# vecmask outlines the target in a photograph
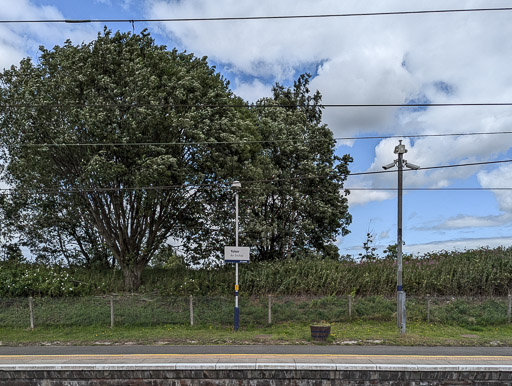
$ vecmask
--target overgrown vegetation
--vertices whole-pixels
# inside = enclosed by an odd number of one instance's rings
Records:
[[[357,262],[314,258],[303,258],[272,262],[251,263],[240,267],[241,295],[249,296],[270,294],[279,295],[310,295],[319,296],[340,295],[367,296],[393,296],[396,284],[396,265],[393,259]],[[512,288],[512,248],[497,248],[472,250],[460,252],[442,252],[409,259],[404,262],[404,288],[409,296],[506,296]],[[78,267],[47,266],[13,260],[0,263],[0,297],[47,296],[88,296],[123,292],[122,274],[116,269],[89,269]],[[234,281],[234,267],[230,265],[214,268],[191,269],[174,257],[172,261],[163,262],[160,267],[148,267],[143,274],[143,283],[138,293],[153,293],[166,296],[201,295],[231,295]]]

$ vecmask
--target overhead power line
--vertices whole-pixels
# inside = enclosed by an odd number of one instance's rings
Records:
[[[88,103],[80,102],[44,103],[0,103],[0,108],[54,108],[73,107],[96,108],[119,108],[123,107],[138,108],[160,108],[164,107],[177,108],[194,108],[198,109],[205,108],[241,108],[258,109],[281,108],[310,108],[314,107],[327,108],[374,108],[397,107],[489,107],[512,106],[512,102],[479,102],[457,103],[368,103],[364,104],[344,103],[320,104],[276,104],[266,103],[256,104],[252,103],[234,104],[203,103],[195,104],[164,103],[153,101],[148,102],[124,103],[120,102],[110,103]]]
[[[200,17],[178,18],[155,18],[111,19],[38,19],[16,20],[0,20],[1,24],[28,23],[68,23],[72,24],[93,23],[130,23],[173,22],[194,22],[217,21],[240,21],[263,20],[302,19],[334,18],[351,17],[364,17],[381,16],[404,15],[438,14],[488,12],[497,12],[512,11],[512,7],[499,7],[497,8],[478,8],[456,9],[444,9],[422,10],[375,12],[346,13],[326,14],[281,15],[243,16],[236,16],[230,17],[226,16],[216,17]]]
[[[426,167],[421,167],[418,171],[425,170],[442,169],[459,167],[478,166],[494,164],[511,163],[512,159],[507,159],[509,160],[504,160],[488,161],[468,163],[451,165],[445,165]],[[349,174],[348,176],[355,176],[368,175],[390,173],[397,173],[399,170],[393,169],[391,170],[385,170],[362,172],[358,172]],[[410,171],[414,171],[411,169],[404,169],[403,172]],[[416,171],[418,170],[413,170]]]
[[[412,191],[490,191],[494,190],[499,191],[507,191],[512,190],[512,187],[445,187],[441,188],[429,187],[405,187],[401,190]],[[351,191],[396,191],[399,189],[396,187],[359,187],[344,187],[344,189]]]
[[[97,193],[119,191],[142,191],[171,190],[199,190],[230,189],[230,184],[205,184],[203,185],[171,185],[155,186],[133,187],[107,188],[76,189],[58,190],[38,190],[37,192],[19,191],[22,193],[37,194],[54,195],[64,193]],[[409,188],[405,187],[403,191],[512,191],[512,187],[447,187],[443,188],[425,187],[413,187]],[[344,190],[355,191],[397,191],[397,188],[363,187],[344,187]],[[276,182],[283,181],[289,181],[289,179],[279,179],[281,180],[251,181],[243,181],[248,184]],[[0,191],[7,192],[16,192],[17,190],[13,188],[1,188]],[[242,190],[252,190],[255,188],[254,187],[241,187]],[[319,178],[317,177],[309,177],[312,178]]]
[[[183,142],[122,142],[88,143],[32,143],[20,144],[20,146],[27,147],[98,147],[105,146],[109,147],[122,146],[186,146],[209,145],[243,144],[266,143],[286,143],[315,142],[332,141],[329,137],[328,139],[315,139],[306,141],[303,139],[286,139],[264,140],[219,141]],[[362,136],[356,137],[334,137],[331,139],[335,141],[350,140],[364,140],[381,139],[404,138],[418,138],[439,137],[462,136],[493,135],[505,135],[512,134],[512,131],[498,131],[496,132],[482,132],[460,133],[419,134],[405,135]]]
[[[58,190],[50,190],[41,189],[36,192],[19,190],[12,188],[0,188],[1,195],[10,192],[16,192],[35,195],[37,194],[48,195],[52,195],[78,193],[104,193],[118,191],[153,191],[184,190],[184,189],[197,191],[202,190],[219,190],[230,189],[230,184],[219,184],[217,185],[209,184],[203,185],[171,185],[155,186],[133,187],[107,188],[74,189]],[[444,188],[422,187],[409,188],[405,187],[403,191],[493,191],[512,191],[512,187],[448,187]],[[353,191],[397,191],[397,188],[361,187],[344,187],[344,190]],[[254,186],[241,187],[241,190],[255,190]],[[254,184],[256,181],[243,181],[248,184]],[[258,181],[260,183],[268,183],[271,181]],[[283,180],[273,180],[272,182],[285,181]]]
[[[223,183],[196,184],[190,185],[171,185],[132,187],[83,188],[73,189],[51,190],[39,189],[37,192],[20,190],[15,188],[0,188],[0,191],[7,192],[16,192],[28,194],[49,194],[78,193],[93,193],[102,192],[125,191],[160,190],[184,190],[223,189],[230,189],[231,182]],[[244,185],[273,183],[280,182],[317,179],[321,177],[316,176],[302,176],[287,178],[278,178],[240,181],[244,189],[251,188]],[[512,159],[508,160],[492,161],[483,162],[437,166],[420,168],[423,170],[481,165],[507,163],[512,162]],[[349,174],[347,177],[372,174],[397,173],[397,170],[385,170],[379,171],[355,173]],[[344,188],[348,190],[393,190],[389,188]],[[450,188],[408,188],[411,190],[417,189],[418,190],[450,190]],[[511,188],[483,188],[477,190],[508,190]],[[470,188],[461,188],[457,190],[470,190]]]
[[[366,140],[373,139],[379,139],[402,138],[418,138],[439,137],[462,136],[492,135],[507,134],[512,134],[512,131],[502,131],[500,132],[481,132],[459,133],[450,133],[428,134],[423,134],[401,135],[374,136],[354,137],[338,137],[333,139],[338,140],[353,140],[362,139]]]
[[[36,191],[32,191],[13,188],[0,188],[0,191],[7,192],[17,192],[25,194],[38,195],[36,194],[50,195],[78,193],[99,193],[129,191],[147,191],[180,190],[201,190],[224,189],[229,187],[231,185],[227,184],[211,184],[181,185],[166,185],[152,186],[130,187],[102,187],[80,188],[75,188],[58,190],[48,189],[39,189]]]

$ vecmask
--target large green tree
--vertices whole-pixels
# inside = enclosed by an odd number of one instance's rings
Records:
[[[304,256],[309,252],[318,253],[327,257],[337,257],[336,236],[347,234],[351,219],[343,186],[349,172],[348,166],[352,159],[349,155],[340,157],[335,154],[335,142],[331,131],[322,121],[321,95],[318,91],[311,93],[308,87],[310,75],[306,74],[300,76],[291,88],[286,88],[278,84],[273,88],[273,97],[259,100],[256,108],[258,132],[263,142],[258,159],[261,182],[249,183],[245,194],[244,229],[245,243],[255,247],[257,260],[269,260]]]
[[[251,261],[262,261],[318,255],[336,259],[339,255],[335,242],[338,236],[347,234],[351,219],[344,187],[344,183],[349,173],[348,166],[352,159],[349,155],[340,157],[335,154],[335,142],[331,131],[322,121],[321,93],[311,93],[308,87],[310,76],[305,74],[300,76],[290,89],[277,84],[273,89],[273,96],[259,100],[250,112],[257,130],[256,139],[244,160],[249,159],[233,170],[233,176],[242,182],[242,187],[239,191],[240,200],[240,245],[252,247]],[[195,251],[194,256],[210,256],[222,250],[222,245],[234,245],[234,191],[222,190],[222,198],[209,207],[208,233],[194,232],[195,243],[192,239],[184,245]]]
[[[146,31],[139,34],[105,32],[88,44],[74,45],[69,41],[50,50],[42,48],[37,62],[27,59],[0,74],[1,89],[0,134],[4,152],[5,181],[15,188],[14,196],[19,211],[18,232],[32,231],[32,238],[51,244],[56,248],[74,245],[74,251],[91,259],[95,256],[109,256],[123,271],[127,289],[136,289],[141,283],[142,270],[163,245],[171,238],[180,239],[202,222],[214,196],[214,189],[203,189],[201,185],[225,182],[232,174],[234,165],[243,161],[242,148],[230,142],[246,138],[254,127],[239,109],[206,107],[210,105],[228,106],[240,102],[229,90],[227,82],[208,65],[206,59],[158,46]],[[221,146],[208,146],[208,142],[229,142]]]

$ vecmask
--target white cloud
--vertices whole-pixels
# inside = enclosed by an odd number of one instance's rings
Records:
[[[489,247],[487,248],[507,247],[512,246],[512,238],[508,237],[496,237],[492,238],[465,238],[446,240],[433,241],[428,243],[406,244],[403,248],[403,252],[407,254],[420,255],[418,256],[438,251],[459,251],[484,248]],[[356,256],[363,250],[361,241],[361,245],[346,246],[344,247],[340,243],[340,253],[345,254],[349,254]],[[383,250],[388,246],[385,243],[372,245],[376,248],[379,255],[383,255]]]
[[[236,90],[252,101],[268,90],[263,82],[290,80],[298,71],[316,65],[318,70],[311,84],[311,90],[320,89],[325,104],[358,104],[403,103],[407,101],[443,103],[462,102],[508,102],[512,100],[512,40],[502,38],[512,34],[509,12],[471,13],[381,17],[339,18],[182,23],[166,23],[161,26],[169,35],[180,40],[187,49],[222,63],[235,74],[260,77],[260,80],[238,85]],[[328,108],[324,110],[324,119],[337,137],[368,133],[417,134],[487,132],[508,130],[512,123],[512,111],[507,107],[440,107],[427,109],[383,108]],[[265,0],[255,3],[250,0],[190,0],[186,1],[152,0],[148,8],[150,17],[197,17],[341,13],[414,9],[437,9],[460,8],[460,2],[453,0],[418,0],[412,5],[404,0],[375,1],[293,0]],[[425,138],[406,142],[409,152],[405,158],[424,167],[496,159],[511,148],[508,136],[479,136]],[[471,176],[483,168],[465,167],[406,173],[405,186],[446,187]],[[394,159],[393,149],[398,140],[382,140],[375,148],[375,158],[371,170],[377,170]],[[393,192],[358,192],[349,197],[351,205],[392,198]],[[370,187],[396,186],[396,175],[381,175],[362,179],[362,185]],[[487,6],[487,2],[474,0],[465,3],[466,8]],[[507,2],[496,0],[492,7],[508,6]]]
[[[272,95],[270,87],[259,80],[255,78],[252,82],[248,83],[241,82],[239,81],[235,82],[234,90],[235,94],[252,103],[263,97],[269,97]]]
[[[384,240],[389,238],[390,236],[389,231],[384,231],[380,233],[379,233],[378,237],[380,240]]]
[[[36,58],[38,53],[38,48],[43,40],[48,49],[54,45],[62,45],[66,39],[70,39],[76,44],[92,40],[97,36],[98,26],[94,25],[74,25],[43,23],[29,23],[27,24],[5,24],[0,27],[0,69],[7,68],[14,64],[15,66],[24,57],[29,57]],[[60,11],[54,6],[38,6],[27,0],[21,0],[14,2],[4,2],[0,8],[0,18],[5,20],[42,19],[63,19],[64,17]]]
[[[354,190],[347,196],[348,200],[349,206],[362,205],[374,201],[382,201],[390,199],[394,196],[394,194],[386,191],[378,191]]]
[[[425,168],[431,167],[478,162],[492,160],[504,154],[510,147],[510,141],[504,141],[502,135],[491,135],[487,136],[471,136],[432,138],[426,138],[420,139],[413,143],[408,139],[402,140],[408,150],[404,156],[405,160]],[[465,166],[459,167],[412,171],[404,172],[404,187],[423,187],[440,188],[452,186],[458,181],[467,179],[487,166]],[[398,139],[383,139],[376,147],[374,161],[368,170],[375,171],[382,170],[382,166],[394,161],[398,157],[394,153],[394,148],[398,143]],[[396,173],[387,173],[383,174],[367,176],[362,178],[364,185],[368,187],[380,188],[396,186]],[[483,172],[478,175],[481,185],[485,187],[511,185],[506,182],[496,185],[497,177],[502,176],[500,181],[506,181],[505,175],[512,177],[512,168],[504,167],[491,176]],[[508,199],[510,210],[512,210],[512,192],[507,191],[503,192],[495,192],[497,198],[503,200]],[[371,192],[361,193],[367,197],[364,201],[370,201],[385,195],[377,195]],[[500,130],[507,130],[503,126]]]
[[[470,228],[493,227],[503,226],[512,222],[512,214],[501,214],[503,215],[479,216],[472,216],[458,215],[452,218],[448,219],[441,224],[433,227],[430,229],[453,229]]]
[[[6,27],[4,26],[0,26],[0,70],[7,68],[16,63],[17,63],[25,56],[25,52],[23,48],[25,44],[21,38]]]
[[[443,241],[434,241],[429,243],[408,245],[404,247],[404,252],[418,255],[436,251],[448,251],[476,249],[483,248],[483,247],[496,248],[501,246],[508,247],[512,245],[512,238],[480,238],[468,239],[462,239]]]
[[[134,0],[122,0],[122,1],[121,5],[124,10],[127,11],[131,10],[134,2]]]
[[[416,87],[410,74],[400,65],[403,59],[399,50],[394,51],[391,46],[389,50],[356,50],[348,54],[341,55],[328,61],[321,65],[318,71],[318,76],[313,79],[310,87],[314,90],[321,90],[324,104],[367,104],[390,103],[403,103]],[[324,119],[336,136],[347,136],[358,131],[380,127],[386,130],[392,124],[395,113],[395,109],[387,108],[371,108],[361,115],[361,108],[327,108],[324,113]]]
[[[512,165],[508,164],[499,167],[489,172],[485,171],[479,172],[477,176],[482,187],[489,188],[508,188],[512,187]],[[500,209],[508,214],[512,214],[512,190],[494,190],[493,192],[498,202]]]
[[[318,41],[319,37],[328,38],[328,32],[317,28],[316,21],[276,20],[259,20],[255,21],[238,21],[191,23],[165,23],[161,26],[168,33],[177,38],[187,47],[198,55],[207,55],[216,61],[232,65],[234,70],[257,76],[274,76],[276,80],[290,78],[293,74],[297,64],[317,62],[326,57],[321,48],[325,45]],[[155,1],[150,2],[148,17],[195,17],[279,15],[289,14],[291,9],[295,13],[310,13],[312,8],[310,1],[279,1],[265,0],[257,2],[245,0],[219,0],[214,2],[205,0],[175,1]],[[332,5],[331,1],[322,0],[317,2],[316,9],[323,9],[328,5]],[[333,24],[331,19],[327,24]]]

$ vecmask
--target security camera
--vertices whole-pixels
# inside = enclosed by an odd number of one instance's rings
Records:
[[[410,169],[415,170],[421,169],[420,168],[420,166],[410,163],[409,164],[406,160],[405,162],[405,166]]]
[[[394,162],[383,166],[381,167],[385,170],[387,170],[395,166],[395,163]]]

